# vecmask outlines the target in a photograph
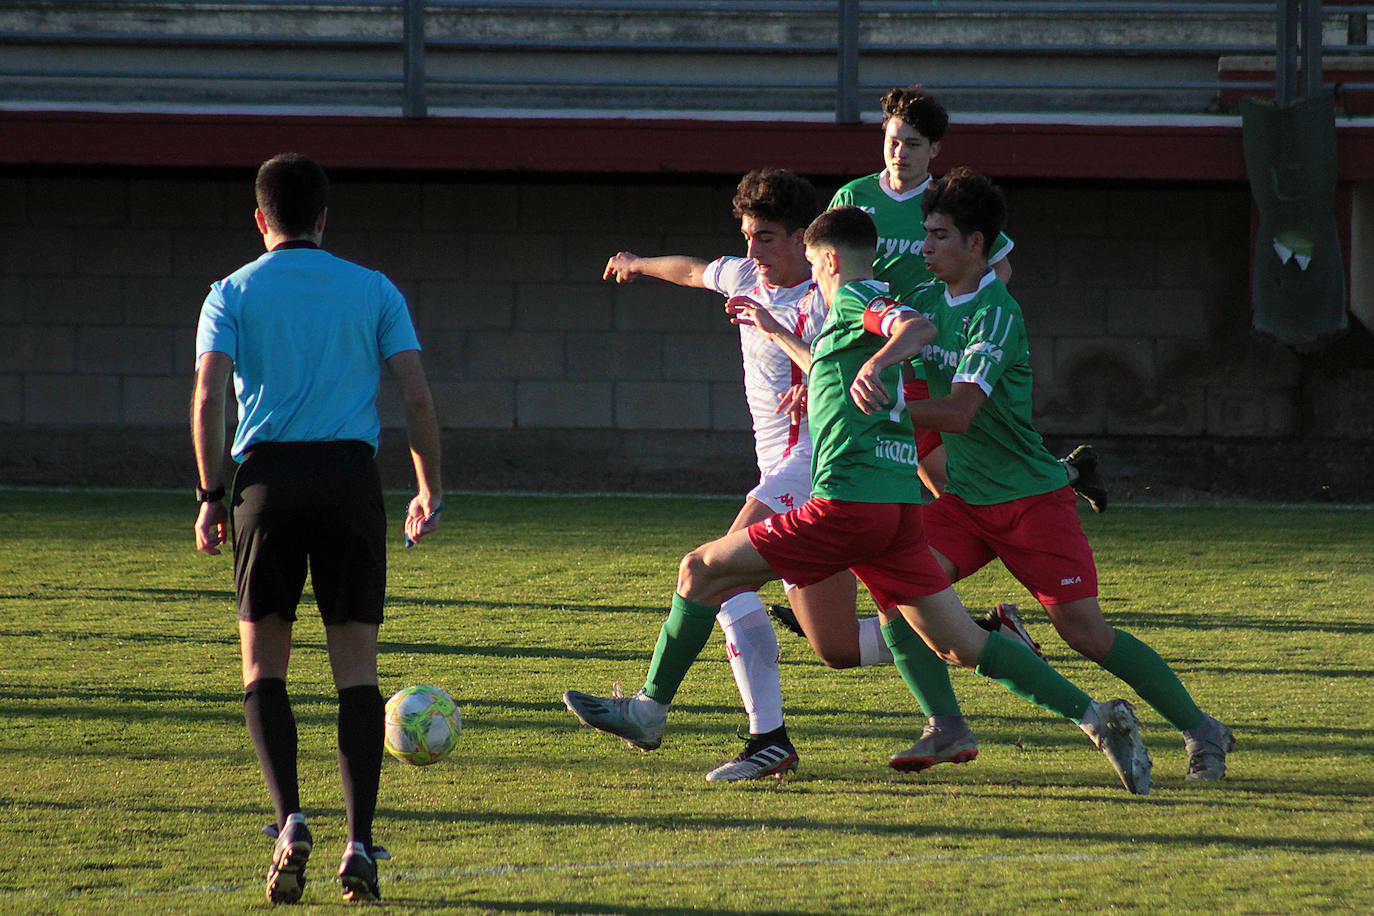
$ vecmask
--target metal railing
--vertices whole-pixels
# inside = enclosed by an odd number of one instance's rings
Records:
[[[67,87],[84,85],[88,94],[155,98],[189,85],[188,96],[258,99],[299,96],[325,108],[349,98],[389,100],[408,117],[425,117],[434,107],[473,108],[524,98],[531,109],[581,107],[579,100],[606,100],[605,108],[631,110],[657,107],[645,98],[677,98],[679,108],[742,107],[740,99],[789,100],[814,113],[831,107],[838,122],[858,121],[862,104],[922,64],[919,81],[944,94],[961,93],[970,100],[959,107],[1023,109],[1075,100],[1083,109],[1205,111],[1225,92],[1272,92],[1281,100],[1320,89],[1323,34],[1345,31],[1344,54],[1374,60],[1365,38],[1372,4],[1313,0],[1178,2],[1171,0],[1044,2],[1040,0],[640,0],[258,0],[230,5],[209,0],[181,0],[165,31],[150,30],[139,17],[118,20],[119,2],[100,4],[114,11],[91,27],[54,29],[0,8],[0,73],[9,102],[20,92],[80,95]],[[1215,71],[1221,57],[1274,58],[1273,75],[1226,80]],[[61,63],[23,64],[19,52],[61,48]],[[253,55],[259,65],[230,63],[225,51]],[[1348,90],[1374,90],[1359,77],[1343,85]],[[1169,62],[1169,73],[1150,73],[1158,62]],[[129,10],[159,5],[128,0]],[[208,65],[185,66],[188,56]],[[148,65],[160,53],[167,62]]]

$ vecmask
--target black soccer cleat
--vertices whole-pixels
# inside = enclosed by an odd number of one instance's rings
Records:
[[[1076,469],[1077,475],[1071,482],[1072,489],[1080,496],[1086,500],[1094,512],[1105,512],[1108,504],[1107,492],[1100,475],[1098,458],[1092,445],[1082,444],[1073,449],[1062,461],[1068,466]]]
[[[377,868],[374,858],[364,851],[361,843],[351,843],[345,852],[339,868],[339,876],[344,900],[349,902],[360,901],[380,901],[379,882]]]
[[[278,904],[293,904],[300,901],[306,884],[305,870],[312,847],[312,837],[310,831],[303,820],[288,820],[286,826],[278,833],[266,882],[266,896],[270,902]]]
[[[786,629],[797,637],[806,638],[804,631],[791,608],[785,605],[767,605],[768,615],[780,623]]]

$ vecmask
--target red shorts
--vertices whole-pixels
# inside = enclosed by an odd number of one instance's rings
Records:
[[[947,493],[926,508],[925,524],[931,546],[955,565],[958,579],[966,578],[995,558],[1000,559],[1011,574],[1045,606],[1098,596],[1098,582],[1092,550],[1079,522],[1073,490],[1067,485],[1055,491],[992,505],[971,505]]]
[[[946,589],[950,583],[929,548],[922,522],[922,507],[917,504],[855,502],[813,498],[797,509],[758,522],[746,529],[751,543],[780,577],[804,587],[821,581],[844,569],[850,569],[869,590],[879,607],[885,610]]]
[[[917,449],[918,460],[923,461],[927,455],[943,444],[941,432],[923,429],[917,427],[915,431],[914,439]],[[908,402],[930,399],[928,384],[925,379],[915,379],[904,383],[904,398]]]

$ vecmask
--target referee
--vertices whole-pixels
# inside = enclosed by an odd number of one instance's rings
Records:
[[[201,309],[196,339],[197,373],[190,420],[198,470],[196,547],[213,555],[232,533],[235,585],[247,724],[275,810],[278,832],[267,877],[267,898],[281,904],[301,899],[312,838],[301,807],[297,775],[297,730],[285,684],[294,623],[308,568],[321,615],[338,703],[337,744],[349,833],[339,872],[345,900],[379,899],[372,829],[383,750],[383,701],[378,687],[377,642],[385,591],[385,513],[374,455],[381,427],[376,407],[382,361],[396,379],[404,397],[409,444],[419,486],[404,523],[409,542],[437,528],[442,499],[438,425],[413,326],[402,294],[387,277],[321,250],[329,182],[322,168],[305,155],[286,153],[264,162],[257,173],[255,220],[267,252],[213,285]],[[232,374],[240,418],[230,453],[238,465],[226,505],[224,454],[226,388]]]

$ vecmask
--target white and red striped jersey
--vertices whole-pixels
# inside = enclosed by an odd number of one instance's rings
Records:
[[[807,423],[795,424],[786,413],[777,414],[778,397],[794,384],[805,382],[805,376],[784,351],[752,326],[740,325],[740,336],[746,398],[752,419],[758,465],[763,473],[785,458],[810,460],[811,446]],[[754,260],[746,258],[724,257],[709,263],[703,276],[705,286],[727,297],[746,296],[763,306],[784,326],[809,343],[822,327],[826,311],[822,297],[810,279],[791,287],[776,287],[765,284],[760,278]]]

